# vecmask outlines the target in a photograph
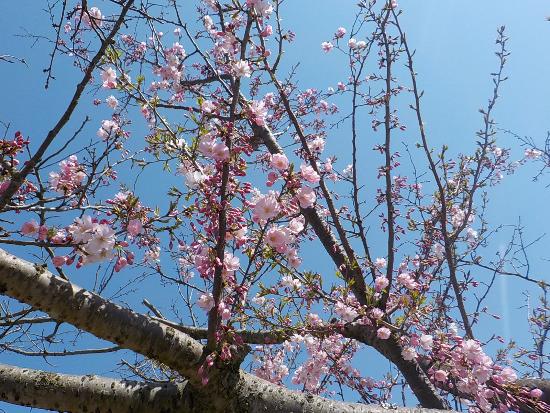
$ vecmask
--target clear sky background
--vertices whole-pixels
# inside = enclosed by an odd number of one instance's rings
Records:
[[[544,19],[550,14],[550,3],[542,0],[461,0],[400,0],[404,11],[402,22],[411,46],[417,50],[416,63],[420,87],[425,90],[424,117],[432,146],[448,144],[452,152],[467,151],[473,147],[475,132],[481,125],[480,107],[485,106],[492,89],[489,74],[496,68],[495,47],[496,27],[505,25],[510,39],[509,48],[512,53],[507,69],[510,79],[504,85],[495,115],[500,127],[533,137],[541,142],[550,126],[550,23]],[[20,130],[38,143],[60,115],[80,76],[61,58],[54,69],[57,79],[49,90],[45,92],[42,69],[46,67],[50,46],[44,43],[33,44],[28,38],[16,36],[28,32],[54,37],[47,15],[41,9],[42,2],[34,0],[3,0],[0,18],[0,54],[11,54],[25,59],[29,65],[0,63],[1,88],[0,121],[12,123],[11,131]],[[285,25],[296,32],[296,41],[288,47],[285,59],[288,64],[300,62],[298,78],[301,88],[315,87],[323,90],[348,77],[344,61],[335,53],[325,55],[320,48],[320,42],[330,39],[338,26],[350,27],[354,16],[356,0],[288,0],[284,7]],[[529,240],[550,232],[548,208],[550,199],[549,178],[535,184],[530,178],[535,174],[534,168],[526,168],[513,176],[506,176],[503,184],[491,190],[490,222],[494,224],[514,224],[521,217]],[[491,299],[491,310],[503,316],[503,321],[491,323],[491,332],[526,343],[525,321],[526,313],[522,292],[527,286],[506,278],[500,278]],[[50,366],[41,360],[15,357],[11,354],[0,353],[0,362],[68,373],[83,374],[92,373],[108,375],[121,355],[87,356],[76,359],[50,359]],[[534,273],[541,279],[550,280],[542,258],[550,258],[547,237],[530,250]],[[329,148],[344,160],[348,155],[341,142],[347,138],[346,127],[333,131],[329,137]],[[142,195],[152,200],[161,195],[153,180],[141,182]],[[147,284],[147,297],[162,303],[163,292],[153,284]],[[516,147],[515,157],[521,157],[519,146],[511,137],[501,136],[500,145],[504,147]],[[508,233],[494,238],[490,250],[496,251],[508,242]],[[309,267],[307,257],[315,258],[317,267],[332,266],[329,262],[319,261],[315,249],[306,253],[305,267]],[[73,278],[81,285],[89,286],[91,275],[82,271]],[[30,410],[0,403],[0,411],[18,413]],[[414,124],[409,123],[411,142],[416,142],[418,138]],[[89,136],[94,136],[100,119],[95,119],[88,131]],[[73,126],[81,120],[86,112],[77,112]],[[340,170],[348,163],[343,161],[338,164]],[[132,274],[121,275],[121,282]],[[101,0],[89,4],[101,6]],[[88,96],[83,99],[91,101],[94,96]]]

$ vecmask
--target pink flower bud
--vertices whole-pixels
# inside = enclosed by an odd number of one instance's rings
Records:
[[[56,256],[52,258],[52,263],[53,263],[55,267],[60,267],[64,265],[67,261],[67,257],[65,256]]]
[[[538,388],[537,388],[530,390],[530,396],[537,399],[541,397],[543,394],[542,390]]]

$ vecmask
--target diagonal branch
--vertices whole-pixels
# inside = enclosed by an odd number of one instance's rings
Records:
[[[441,409],[446,408],[446,403],[439,395],[427,376],[420,368],[416,362],[404,360],[401,354],[401,346],[396,342],[377,339],[375,331],[367,326],[354,323],[345,327],[343,335],[355,339],[374,348],[397,366],[403,374],[422,406]],[[315,232],[327,252],[338,268],[348,267],[347,257],[338,245],[334,235],[319,215],[315,208],[301,209],[303,214]],[[283,153],[268,127],[255,127],[254,132],[263,142],[271,153]],[[350,272],[356,270],[351,267]]]
[[[314,231],[324,248],[338,269],[343,272],[351,286],[358,301],[362,304],[366,304],[366,298],[364,280],[360,267],[358,266],[355,257],[351,262],[342,250],[339,245],[334,234],[321,217],[315,207],[309,208],[301,208],[301,212]],[[266,126],[262,126],[252,125],[253,131],[258,141],[264,143],[268,150],[272,154],[283,153],[283,150],[277,142],[271,130]]]
[[[202,346],[189,336],[161,324],[145,316],[121,307],[52,274],[40,266],[34,265],[0,250],[0,293],[9,296],[45,312],[57,321],[69,323],[98,337],[162,362],[187,377],[197,377],[197,364],[202,354]]]
[[[198,364],[203,352],[203,346],[188,335],[145,316],[119,306],[52,274],[43,267],[34,265],[0,250],[0,293],[21,301],[47,313],[54,319],[70,323],[99,337],[139,353],[164,364],[188,378],[193,400],[193,412],[210,412],[241,413],[267,411],[283,413],[305,411],[313,413],[330,411],[368,413],[389,413],[388,409],[370,405],[342,403],[290,390],[273,384],[233,367],[226,368],[220,367],[212,373],[208,386],[199,385]],[[404,409],[391,410],[396,413],[436,413],[434,409]],[[128,411],[116,409],[113,413],[124,413]]]
[[[37,151],[25,165],[21,171],[13,176],[8,186],[3,193],[0,199],[0,210],[3,210],[8,203],[24,182],[26,178],[33,170],[36,165],[41,159],[49,147],[71,117],[78,104],[80,98],[86,86],[90,82],[93,72],[108,48],[111,45],[116,34],[124,22],[127,13],[134,1],[135,0],[127,0],[118,18],[109,34],[102,43],[98,51],[89,64],[81,81],[77,86],[74,94],[67,108],[56,124],[49,132]]]

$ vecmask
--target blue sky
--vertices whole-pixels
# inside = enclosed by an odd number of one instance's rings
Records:
[[[491,91],[490,74],[496,67],[496,59],[493,53],[497,26],[505,25],[510,38],[509,47],[512,53],[507,69],[510,79],[504,86],[495,116],[500,127],[542,140],[550,126],[550,77],[547,69],[550,65],[550,23],[544,19],[550,14],[550,4],[544,1],[526,0],[474,1],[401,0],[400,4],[404,10],[402,21],[411,46],[417,50],[416,63],[420,87],[425,90],[424,115],[430,141],[434,147],[446,143],[454,153],[473,148],[475,132],[481,125],[481,117],[477,110],[486,104]],[[0,54],[12,54],[26,59],[28,65],[0,63],[3,99],[0,103],[0,121],[12,123],[12,131],[20,130],[38,142],[54,124],[80,76],[69,66],[65,67],[61,58],[55,66],[56,80],[48,91],[44,91],[44,75],[41,70],[47,66],[49,46],[41,42],[32,47],[28,38],[18,37],[25,29],[33,33],[54,36],[47,17],[35,0],[4,1],[0,21],[1,33]],[[335,53],[325,55],[320,48],[320,42],[330,39],[338,26],[351,27],[356,1],[338,0],[300,0],[285,2],[284,24],[297,33],[296,40],[287,50],[285,60],[288,65],[300,62],[298,78],[301,88],[315,87],[323,90],[348,77],[344,61]],[[490,221],[495,224],[514,224],[521,215],[528,239],[550,232],[545,205],[550,201],[550,190],[544,187],[547,182],[533,183],[530,178],[536,172],[531,167],[513,176],[506,176],[503,184],[491,190]],[[511,279],[500,278],[491,300],[491,310],[504,316],[502,321],[491,324],[491,332],[521,341],[525,336],[525,330],[518,331],[518,325],[525,325],[525,310],[519,308],[524,303],[520,292],[527,287]],[[0,362],[72,373],[87,373],[108,374],[121,356],[89,356],[77,359],[54,359],[51,367],[39,360],[30,360],[0,353]],[[550,258],[545,238],[530,250],[534,272],[547,279],[542,258]],[[346,128],[334,130],[329,137],[329,146],[342,160],[337,166],[344,168],[347,154],[340,143],[346,139]],[[163,194],[155,190],[154,180],[140,182],[145,196],[153,199]],[[163,290],[151,282],[147,287],[147,297],[162,303]],[[517,144],[511,137],[501,136],[500,146],[516,148],[516,157],[522,156]],[[489,249],[496,251],[508,241],[507,234],[495,238]],[[73,278],[80,284],[88,287],[91,275],[82,271]],[[16,413],[30,410],[0,403],[0,409]],[[85,112],[78,112],[67,129],[71,132],[81,120]],[[409,128],[412,143],[418,140],[413,123]],[[94,136],[99,119],[89,129],[90,136]],[[316,266],[322,268],[331,264],[317,259]],[[314,258],[319,257],[314,249],[305,258]],[[126,281],[132,275],[124,273],[118,282]],[[85,106],[94,97],[87,96]]]

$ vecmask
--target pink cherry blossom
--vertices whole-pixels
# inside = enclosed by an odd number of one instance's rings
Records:
[[[30,235],[35,234],[39,231],[39,225],[35,220],[31,220],[24,223],[23,224],[20,230],[22,234],[26,235]]]
[[[134,237],[141,233],[143,229],[143,227],[142,223],[140,219],[133,219],[129,221],[129,222],[126,229],[129,235],[133,236]]]
[[[55,256],[52,258],[52,262],[56,267],[60,267],[66,264],[67,258],[66,256]]]
[[[436,370],[434,374],[434,379],[439,382],[445,382],[447,381],[448,373],[442,370]]]
[[[270,192],[269,194],[265,195],[259,197],[254,206],[253,213],[254,219],[257,221],[266,221],[277,216],[280,210],[280,207],[275,194]]]
[[[82,183],[86,175],[86,168],[79,163],[76,155],[71,155],[68,159],[59,163],[60,168],[58,172],[53,171],[49,173],[49,179],[50,189],[63,194],[69,194],[75,191]]]
[[[340,38],[344,37],[347,31],[346,30],[344,27],[339,27],[336,32],[335,34],[335,38]]]
[[[313,141],[308,142],[308,146],[311,151],[317,154],[319,154],[324,151],[325,143],[325,139],[321,137],[317,137],[312,140]]]
[[[272,167],[281,171],[285,171],[289,166],[289,162],[287,157],[283,154],[273,154],[271,158],[271,165]]]
[[[101,12],[99,8],[95,7],[91,7],[91,8],[84,12],[83,12],[82,16],[82,20],[85,25],[89,27],[95,26],[100,27],[102,26],[103,21],[103,17]]]
[[[397,282],[402,285],[406,288],[410,290],[414,290],[418,288],[418,284],[416,282],[411,276],[409,273],[406,272],[400,273],[397,278]]]
[[[265,126],[265,121],[268,111],[267,107],[263,101],[253,101],[250,107],[250,111],[252,119],[258,126]]]
[[[218,142],[213,145],[212,150],[212,156],[215,160],[220,161],[225,161],[230,158],[228,157],[230,156],[229,152],[229,148],[222,142]]]
[[[410,361],[416,359],[417,355],[417,354],[414,348],[412,347],[406,347],[402,350],[401,354],[404,359],[408,361]]]
[[[313,206],[315,204],[316,200],[316,196],[315,192],[312,188],[305,186],[299,189],[296,194],[299,203],[302,208],[309,208]]]
[[[106,140],[114,136],[120,129],[120,127],[112,120],[103,120],[100,129],[96,132],[97,136],[103,140]]]
[[[542,155],[542,151],[541,151],[537,149],[530,148],[525,150],[524,155],[527,159],[537,159]]]
[[[377,337],[383,340],[387,340],[391,335],[391,331],[387,328],[386,327],[382,327],[377,330]]]
[[[289,222],[288,226],[288,230],[294,234],[297,234],[304,230],[305,224],[305,219],[302,215],[298,217],[294,218]]]
[[[198,306],[202,309],[207,312],[211,310],[214,306],[214,299],[211,293],[206,293],[208,294],[202,294],[197,302]]]
[[[530,396],[536,399],[537,399],[541,398],[543,394],[542,390],[538,388],[535,388],[531,390],[529,394],[530,394]]]
[[[284,252],[286,246],[290,241],[288,233],[285,229],[277,226],[273,226],[267,231],[266,236],[266,240],[267,244],[271,246],[280,252]]]
[[[300,257],[299,257],[296,249],[292,248],[287,248],[284,254],[288,261],[289,265],[293,268],[297,268],[301,265],[302,261]]]
[[[108,106],[112,109],[116,109],[119,103],[117,99],[112,95],[105,99]]]
[[[332,43],[328,42],[323,42],[321,45],[322,50],[326,53],[330,52],[333,48],[334,47]]]
[[[264,37],[268,37],[272,35],[273,33],[273,29],[271,25],[266,25],[262,31],[261,32],[261,36]]]
[[[377,268],[381,269],[386,267],[387,265],[386,259],[384,258],[376,258],[374,264]],[[385,288],[384,286],[383,288]]]
[[[103,83],[103,88],[112,89],[116,88],[117,86],[117,75],[114,69],[110,67],[102,71],[101,76]]]
[[[515,372],[512,368],[508,367],[505,367],[500,373],[500,377],[502,378],[505,383],[509,383],[513,382],[517,380],[517,376]]]
[[[464,342],[462,348],[463,353],[466,358],[467,359],[474,362],[479,361],[484,354],[478,342],[474,340],[470,339]]]
[[[375,320],[379,320],[383,318],[384,316],[384,311],[378,308],[374,308],[369,311],[369,316]]]
[[[389,280],[384,276],[377,276],[375,280],[375,290],[378,292],[380,292],[384,290],[389,284]]]
[[[202,102],[201,107],[202,112],[205,113],[209,114],[214,112],[216,108],[212,101],[208,100],[206,100]]]
[[[419,343],[422,348],[426,350],[430,350],[432,348],[433,344],[433,337],[434,336],[425,334],[421,336],[419,340]]]
[[[319,174],[314,170],[312,166],[303,164],[300,167],[301,175],[304,180],[311,183],[316,184],[319,182],[320,178]]]
[[[246,2],[247,6],[255,11],[259,16],[263,16],[266,17],[270,15],[273,11],[273,7],[269,0],[246,0]]]
[[[288,288],[293,289],[298,289],[302,286],[301,282],[297,279],[296,279],[289,275],[286,275],[281,278],[281,285]]]
[[[41,225],[38,230],[38,239],[41,241],[45,241],[48,237],[48,227],[45,225]]]
[[[236,77],[250,77],[252,72],[250,67],[247,61],[243,60],[235,61],[232,65],[232,74]]]
[[[274,355],[267,352],[264,352],[261,358],[261,363],[260,367],[254,370],[254,374],[263,379],[277,384],[281,383],[282,379],[288,375],[289,371],[288,367],[284,364],[285,352],[279,349]],[[259,351],[263,351],[263,348],[258,348]]]
[[[225,252],[224,259],[224,274],[231,276],[240,268],[240,262],[239,258],[228,252]]]
[[[352,307],[348,305],[345,303],[338,301],[340,302],[337,302],[334,308],[334,312],[343,320],[346,322],[351,322],[355,320],[359,315],[357,311]]]

